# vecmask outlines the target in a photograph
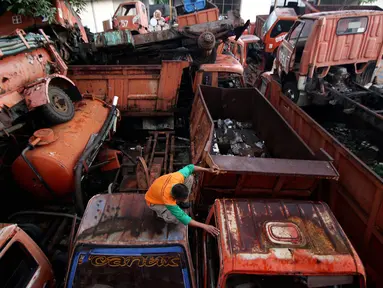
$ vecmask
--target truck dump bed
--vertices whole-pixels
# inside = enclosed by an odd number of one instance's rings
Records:
[[[184,5],[178,5],[176,8],[178,16],[177,17],[178,28],[180,29],[186,26],[191,26],[196,24],[200,24],[210,22],[218,21],[219,17],[219,10],[216,5],[213,4],[209,2],[206,2],[207,5],[204,10],[196,11],[193,13],[185,13],[184,9]]]
[[[381,256],[383,252],[383,207],[382,203],[383,199],[383,180],[356,156],[300,108],[283,95],[279,83],[270,77],[271,85],[271,89],[267,89],[265,95],[292,127],[313,150],[325,149],[330,156],[334,158],[334,165],[338,170],[340,175],[339,182],[332,182],[327,193],[322,195],[330,205],[331,209],[340,223],[361,257],[365,265],[367,273],[371,280],[377,283],[377,287],[383,287],[383,267],[380,254]]]
[[[258,194],[265,195],[290,195],[308,196],[315,188],[319,179],[337,179],[339,174],[325,155],[321,155],[325,161],[319,160],[312,151],[292,129],[266,99],[255,89],[228,89],[200,86],[193,104],[190,122],[191,145],[193,164],[202,160],[211,165],[215,164],[228,173],[223,175],[205,175],[201,185],[204,190],[213,191],[212,195],[204,191],[203,196],[215,198],[214,192],[225,192],[237,197],[241,196]],[[223,131],[223,136],[214,137],[219,134],[220,124]],[[235,123],[228,127],[229,122]]]
[[[68,72],[68,76],[72,79],[82,94],[87,95],[91,95],[110,103],[115,95],[119,95],[119,109],[125,115],[138,115],[143,116],[148,115],[171,114],[176,106],[178,99],[178,92],[184,68],[189,66],[189,61],[182,61],[170,60],[168,61],[162,61],[162,65],[77,65],[71,66]]]

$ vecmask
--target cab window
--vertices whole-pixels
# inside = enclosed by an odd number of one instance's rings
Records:
[[[179,288],[183,288],[186,286],[184,282],[183,270],[186,266],[184,255],[177,253],[168,253],[164,254],[149,254],[127,255],[111,255],[91,254],[85,257],[83,253],[79,258],[73,282],[69,287],[80,288],[90,288],[109,287],[114,288],[137,287],[151,287],[166,288],[170,287]]]
[[[294,48],[295,46],[297,41],[302,30],[304,26],[304,22],[297,22],[295,25],[295,27],[293,27],[291,32],[289,36],[288,37],[288,41]]]
[[[141,8],[143,12],[143,14],[146,14],[146,9],[145,5],[141,4],[142,8]]]
[[[305,19],[305,21],[301,23],[303,23],[304,24],[303,29],[302,29],[298,39],[296,42],[296,46],[295,60],[296,62],[300,62],[301,58],[302,57],[304,48],[308,38],[310,36],[312,29],[314,25],[314,20]]]
[[[117,17],[122,16],[133,16],[137,14],[135,5],[133,4],[131,5],[125,5],[121,7],[120,8],[117,12],[116,15]]]
[[[367,27],[368,19],[367,17],[352,17],[348,18],[344,18],[339,20],[337,25],[337,29],[336,31],[337,35],[343,35],[356,34],[363,33],[365,32]]]
[[[14,242],[8,250],[4,254],[0,259],[0,286],[6,288],[18,288],[27,287],[29,283],[33,277],[38,268],[38,264],[26,248],[19,242]]]
[[[276,23],[271,32],[270,35],[271,38],[275,38],[276,37],[282,33],[288,32],[294,23],[296,21],[290,20],[281,20]]]

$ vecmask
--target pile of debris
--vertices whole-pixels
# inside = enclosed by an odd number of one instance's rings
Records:
[[[213,140],[212,153],[214,155],[226,155],[250,157],[269,157],[264,141],[260,139],[252,129],[252,123],[246,122],[242,122],[230,119],[219,119],[214,121],[215,127]]]
[[[362,129],[349,128],[345,123],[339,123],[329,122],[322,125],[336,138],[352,152],[380,176],[383,176],[383,169],[382,156],[379,147],[376,143],[371,143],[372,135],[373,131]]]

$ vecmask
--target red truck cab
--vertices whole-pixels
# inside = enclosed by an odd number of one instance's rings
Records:
[[[239,61],[232,56],[223,54],[218,54],[215,62],[211,64],[205,64],[201,65],[199,69],[196,73],[194,78],[193,91],[196,91],[199,84],[215,87],[235,88],[244,87],[244,80],[243,75],[244,71],[243,67]]]
[[[146,7],[143,2],[137,1],[128,1],[130,2],[125,2],[119,5],[113,16],[112,20],[113,30],[128,30],[132,32],[132,34],[143,34],[148,33],[149,19],[147,12]]]
[[[143,194],[97,194],[89,202],[77,233],[65,287],[124,287],[134,285],[138,287],[146,287],[154,285],[158,287],[261,287],[333,287],[340,285],[347,287],[365,287],[365,273],[362,263],[344,233],[326,204],[315,202],[284,200],[226,199],[216,200],[208,215],[207,222],[220,228],[220,234],[216,239],[205,233],[201,237],[189,242],[188,228],[181,224],[167,224],[156,216],[147,206]],[[197,252],[202,246],[202,253]]]
[[[256,35],[261,38],[261,39],[264,44],[264,52],[269,53],[274,53],[279,46],[286,35],[297,18],[294,8],[276,8],[267,18],[263,24],[261,20],[261,17],[257,17],[257,22],[259,18],[260,20],[256,25],[262,25],[260,30],[257,26],[256,30],[258,34]]]

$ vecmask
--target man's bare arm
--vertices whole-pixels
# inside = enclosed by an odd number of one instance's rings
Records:
[[[218,175],[220,172],[219,168],[216,166],[212,168],[206,168],[195,165],[194,168],[194,172],[205,172],[212,173]]]
[[[214,236],[218,236],[220,232],[219,229],[211,225],[209,225],[196,221],[192,219],[189,223],[188,225],[190,226],[204,229],[204,230]]]

